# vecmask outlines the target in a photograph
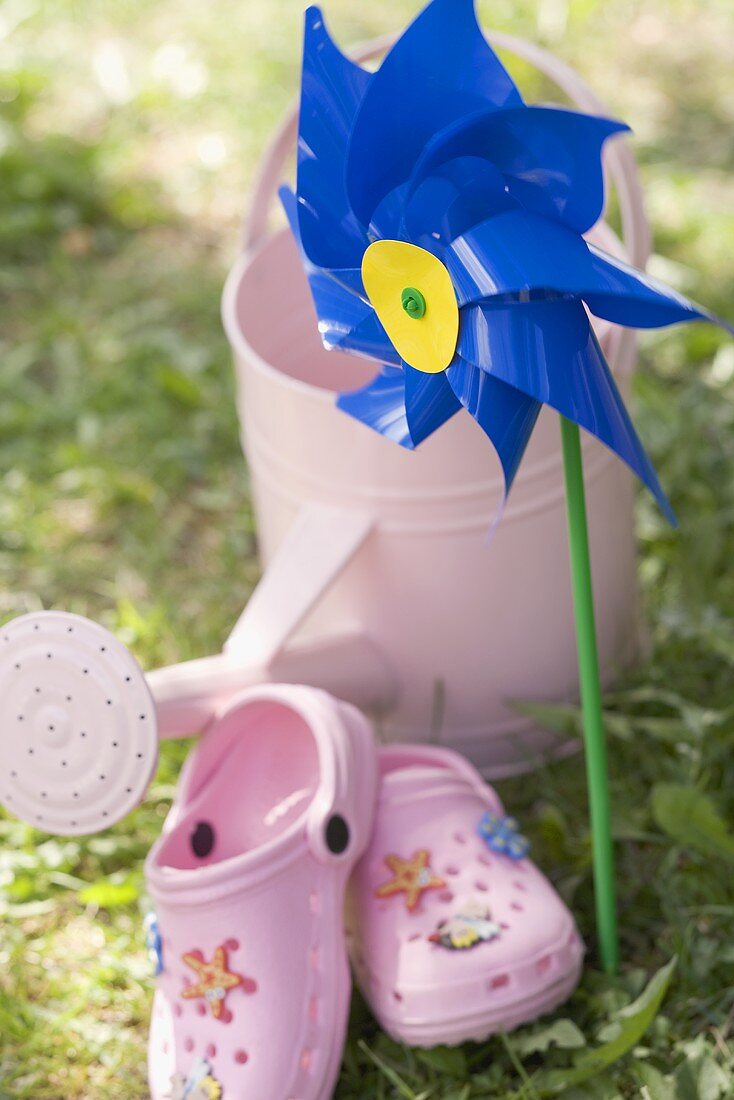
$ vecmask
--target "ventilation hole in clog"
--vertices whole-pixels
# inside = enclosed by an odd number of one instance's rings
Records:
[[[415,933],[411,934],[408,938],[408,942],[415,942],[423,938],[421,933]]]
[[[456,832],[454,835],[454,840],[457,844],[464,845],[467,843],[466,835],[460,832]]]
[[[179,1018],[182,1016],[183,1012],[182,1006],[178,1004],[175,1004],[174,1009],[174,1014]]]
[[[302,1071],[307,1072],[310,1070],[312,1061],[312,1052],[310,1048],[304,1048],[301,1054],[300,1063]]]
[[[481,892],[487,892],[489,888],[486,882],[478,879],[475,883],[475,889]]]
[[[209,1043],[206,1048],[206,1056],[211,1059],[216,1057],[217,1049],[215,1044]]]
[[[338,814],[334,814],[329,819],[326,826],[325,835],[326,845],[328,849],[332,854],[339,855],[343,854],[346,850],[349,844],[350,838],[350,833],[348,824],[342,816]]]
[[[506,931],[510,929],[510,925],[508,923],[504,922],[500,922],[500,926],[501,930]]]
[[[403,1003],[403,996],[398,990],[393,990],[392,995],[394,1000],[399,1003]]]
[[[243,1065],[247,1063],[249,1056],[245,1051],[240,1049],[235,1052],[234,1057],[235,1062],[240,1065]]]
[[[215,841],[215,833],[211,824],[206,821],[198,821],[195,826],[190,836],[190,843],[191,849],[195,856],[201,859],[208,857],[214,849]]]
[[[225,943],[225,948],[230,952],[234,952],[238,950],[240,946],[240,944],[238,940],[234,938],[229,938]]]
[[[315,1024],[317,1024],[319,1020],[319,1000],[316,996],[312,996],[309,1001],[309,1010],[308,1008],[309,1019]]]
[[[207,1011],[205,1005],[200,1003],[201,1004],[197,1004],[197,1013],[201,1016],[205,1016]]]
[[[438,896],[441,901],[448,903],[454,901],[454,894],[450,890],[446,890],[441,892]]]
[[[546,955],[539,959],[536,964],[536,969],[539,974],[546,974],[551,968],[553,963],[553,959],[551,955]]]
[[[460,869],[455,865],[450,865],[445,868],[445,874],[452,876],[456,876],[460,874]]]
[[[492,862],[490,858],[484,854],[480,854],[477,858],[479,863],[486,867],[492,867]]]
[[[518,890],[522,892],[526,892],[527,888],[522,882],[517,881],[513,881],[513,887]]]
[[[510,981],[510,976],[507,974],[501,974],[495,976],[489,981],[488,986],[490,990],[496,990],[507,986]]]
[[[187,1037],[184,1041],[184,1047],[187,1052],[192,1052],[194,1048],[194,1041],[191,1037]]]
[[[524,907],[520,902],[512,901],[510,907],[512,910],[519,912],[524,912]]]

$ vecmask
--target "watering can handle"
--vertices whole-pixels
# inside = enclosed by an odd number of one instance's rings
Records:
[[[616,190],[620,207],[624,243],[627,255],[634,266],[644,269],[650,254],[651,241],[637,165],[631,149],[624,141],[614,141],[606,151],[606,167]],[[282,180],[283,165],[294,148],[297,136],[298,103],[290,108],[265,153],[255,181],[250,212],[244,227],[243,246],[246,251],[252,249],[266,237],[268,229],[268,215],[273,198]],[[607,114],[605,105],[574,70],[545,49],[523,39],[500,32],[493,32],[488,36],[493,46],[507,50],[529,62],[546,75],[573,100],[578,108],[594,114]],[[391,35],[371,41],[356,48],[352,56],[359,64],[386,53],[395,40]]]

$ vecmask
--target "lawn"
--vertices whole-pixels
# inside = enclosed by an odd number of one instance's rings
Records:
[[[87,614],[115,630],[147,668],[217,651],[258,578],[253,521],[238,438],[229,355],[219,322],[218,301],[257,157],[297,88],[301,6],[293,0],[157,0],[4,0],[0,5],[0,614],[3,619],[45,606]],[[553,1095],[576,1100],[722,1100],[734,1094],[734,346],[706,326],[644,337],[635,388],[637,421],[681,521],[671,532],[648,499],[638,499],[640,571],[651,638],[650,661],[606,698],[621,900],[624,971],[614,980],[595,970],[589,850],[582,761],[576,757],[499,788],[532,837],[536,857],[573,907],[591,949],[580,991],[554,1018],[478,1047],[412,1053],[386,1039],[357,1000],[337,1100],[532,1100]],[[140,1100],[145,1094],[145,1045],[152,980],[142,941],[142,859],[161,826],[187,746],[168,743],[145,804],[120,826],[90,840],[54,840],[6,816],[0,819],[0,1096],[26,1100]],[[652,270],[734,319],[734,11],[726,0],[498,0],[479,5],[486,24],[539,40],[577,67],[617,114],[632,124],[656,240]],[[326,11],[337,37],[346,43],[401,27],[417,10],[416,0],[329,0]],[[547,707],[543,720],[572,731],[579,724],[575,711]],[[525,70],[517,72],[530,95],[544,92]]]

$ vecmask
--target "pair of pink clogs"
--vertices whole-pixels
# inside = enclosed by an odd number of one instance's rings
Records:
[[[573,918],[545,878],[526,857],[527,846],[496,796],[467,762],[451,751],[419,746],[376,748],[369,725],[356,710],[316,690],[291,686],[256,689],[245,694],[212,724],[184,767],[175,804],[145,866],[156,913],[147,930],[159,973],[150,1034],[149,1065],[152,1100],[330,1100],[338,1076],[350,1001],[349,955],[362,990],[380,1024],[394,1037],[419,1047],[482,1038],[536,1017],[566,999],[578,981],[583,951]]]

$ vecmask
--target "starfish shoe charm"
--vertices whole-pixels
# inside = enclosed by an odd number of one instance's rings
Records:
[[[412,912],[418,905],[424,892],[445,887],[445,881],[435,874],[430,865],[430,853],[425,848],[413,853],[412,859],[406,860],[392,854],[386,856],[384,862],[393,873],[393,879],[380,885],[375,892],[377,897],[383,898],[404,892],[406,908]]]
[[[181,995],[184,999],[203,998],[208,1005],[214,1018],[227,1023],[231,1016],[225,1005],[227,995],[234,989],[240,987],[247,993],[255,993],[258,984],[252,980],[229,970],[228,953],[226,945],[222,945],[216,948],[211,962],[207,962],[199,950],[183,954],[183,961],[196,973],[198,980],[183,989]]]

